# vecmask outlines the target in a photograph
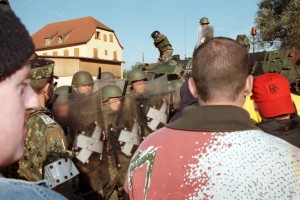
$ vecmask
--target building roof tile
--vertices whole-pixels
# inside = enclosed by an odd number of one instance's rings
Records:
[[[54,48],[73,45],[84,43],[86,43],[90,40],[94,33],[97,28],[108,31],[114,32],[114,30],[107,26],[90,16],[80,18],[64,21],[52,23],[45,26],[41,29],[32,35],[32,38],[35,45],[35,50],[41,50],[50,48]],[[60,43],[59,39],[60,37],[64,39],[64,41]],[[52,41],[47,45],[46,44],[47,39]],[[117,38],[119,45],[123,48],[119,42]],[[116,35],[115,36],[117,39]]]

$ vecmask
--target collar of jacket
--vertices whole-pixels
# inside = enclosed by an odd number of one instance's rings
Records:
[[[178,119],[173,122],[166,125],[166,127],[174,129],[184,130],[191,131],[197,131],[220,132],[228,132],[250,130],[260,130],[258,127],[251,123],[250,117],[248,112],[242,108],[236,106],[222,105],[214,105],[204,106],[192,105],[183,109],[182,114]]]
[[[28,117],[30,117],[37,114],[42,113],[43,113],[51,117],[52,117],[50,110],[46,107],[40,107],[37,109],[32,109],[28,111]]]

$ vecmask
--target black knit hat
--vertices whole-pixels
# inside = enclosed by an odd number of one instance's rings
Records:
[[[0,11],[0,80],[2,80],[9,76],[17,70],[21,68],[23,64],[27,61],[34,52],[34,45],[30,36],[24,25],[20,21],[18,17],[11,11]]]

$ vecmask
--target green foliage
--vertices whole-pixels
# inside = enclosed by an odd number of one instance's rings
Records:
[[[136,62],[135,64],[131,66],[131,69],[123,69],[123,79],[127,79],[128,72],[129,72],[133,69],[145,63]]]
[[[256,26],[258,31],[257,37],[258,45],[261,47],[272,47],[276,49],[300,49],[300,44],[299,40],[300,36],[300,0],[261,0],[258,4],[259,10],[258,8],[257,15],[255,21]]]
[[[123,79],[127,79],[127,75],[129,71],[130,71],[132,70],[123,69]]]

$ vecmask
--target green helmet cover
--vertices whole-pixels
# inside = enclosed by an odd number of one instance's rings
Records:
[[[101,91],[102,93],[102,101],[104,102],[108,100],[109,98],[120,97],[122,96],[122,92],[120,88],[116,85],[107,85],[103,87]]]
[[[128,83],[129,84],[130,84],[135,81],[146,79],[147,77],[145,72],[138,68],[136,68],[132,70],[128,73],[127,77]]]
[[[67,103],[68,101],[68,96],[70,88],[70,86],[64,85],[62,86],[60,86],[55,89],[54,94],[57,94],[58,95],[56,101],[56,102],[61,103]]]
[[[102,72],[101,75],[101,79],[115,79],[115,76],[110,72]]]
[[[77,72],[73,75],[72,82],[71,84],[76,86],[77,85],[93,85],[94,83],[92,76],[89,72],[85,71],[79,71]]]
[[[199,23],[204,24],[209,24],[209,21],[207,17],[203,17],[201,18]]]

